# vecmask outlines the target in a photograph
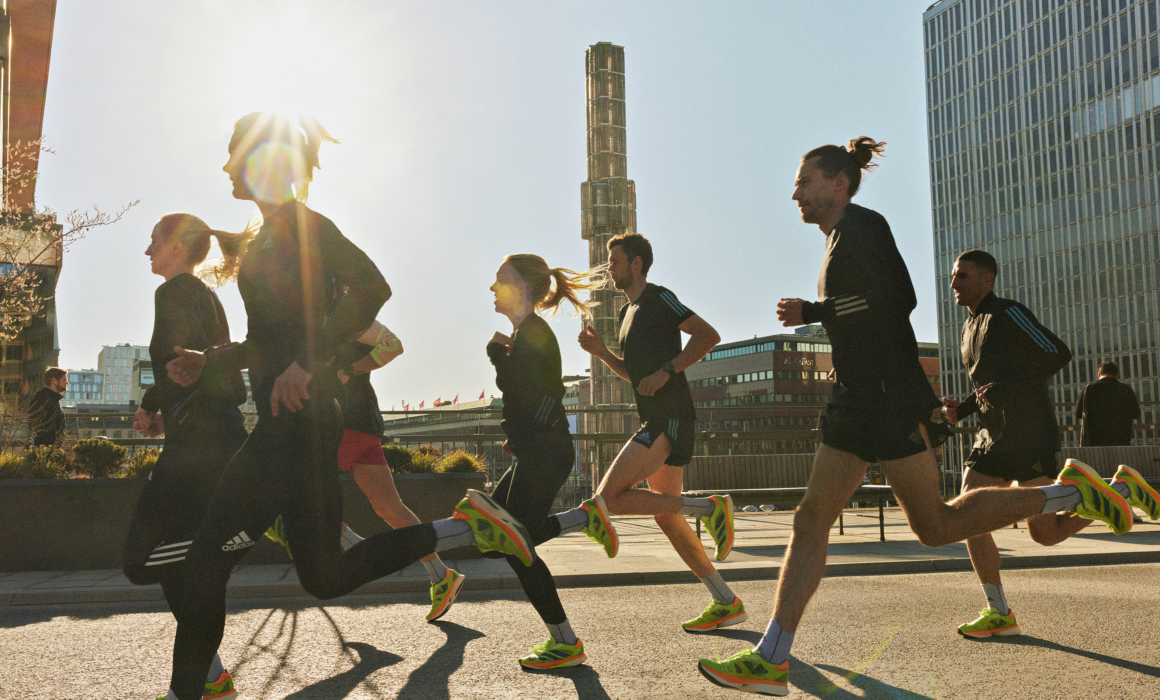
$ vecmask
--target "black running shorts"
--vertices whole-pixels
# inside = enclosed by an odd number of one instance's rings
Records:
[[[1057,451],[1048,449],[1029,449],[994,451],[982,451],[974,448],[965,461],[964,466],[987,476],[1023,483],[1039,477],[1054,478],[1058,471],[1056,464]]]
[[[868,462],[903,459],[921,453],[928,448],[919,427],[925,425],[932,447],[943,444],[948,432],[930,421],[931,408],[882,404],[863,405],[833,402],[829,404],[821,422],[823,444],[855,455]]]
[[[670,466],[683,467],[690,463],[693,455],[694,447],[695,415],[681,418],[659,415],[658,416],[642,417],[642,425],[630,440],[650,448],[659,435],[666,434],[672,450],[664,463]]]

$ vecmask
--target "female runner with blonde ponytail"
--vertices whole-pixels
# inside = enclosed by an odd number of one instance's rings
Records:
[[[498,481],[492,497],[526,527],[535,545],[565,533],[581,531],[604,547],[609,557],[615,554],[618,540],[601,498],[587,501],[580,507],[555,516],[549,516],[554,499],[571,472],[574,462],[573,442],[561,400],[564,394],[560,350],[554,333],[538,312],[554,314],[566,299],[579,312],[589,316],[591,303],[579,300],[579,292],[603,286],[603,275],[549,267],[542,257],[529,254],[509,255],[498,269],[493,287],[495,311],[511,319],[513,330],[511,337],[496,332],[487,346],[488,355],[496,369],[498,387],[503,393],[503,428],[507,436],[503,451],[516,457],[516,463]],[[552,634],[549,640],[537,646],[520,663],[526,668],[543,669],[577,665],[586,661],[583,644],[571,629],[550,572],[540,558],[527,568],[511,556],[507,558],[532,604]]]

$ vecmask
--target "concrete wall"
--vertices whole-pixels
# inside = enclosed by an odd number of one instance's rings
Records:
[[[0,480],[0,571],[60,571],[121,568],[122,549],[134,508],[145,482],[141,479],[73,479],[69,480]],[[440,475],[396,475],[395,480],[402,499],[424,523],[449,516],[468,488],[483,489],[485,481],[483,472]],[[344,520],[360,535],[367,536],[390,528],[373,513],[371,505],[352,478],[345,476],[341,479],[344,501]],[[283,548],[264,538],[243,561],[250,564],[287,562]]]

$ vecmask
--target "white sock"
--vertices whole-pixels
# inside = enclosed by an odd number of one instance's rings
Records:
[[[756,648],[765,660],[778,666],[788,659],[793,641],[795,635],[781,629],[776,620],[771,619],[766,631]]]
[[[437,554],[431,561],[422,561],[421,563],[428,573],[431,584],[440,583],[447,575],[447,568]]]
[[[981,584],[989,605],[997,610],[1003,615],[1010,615],[1010,607],[1005,597],[1005,593],[1002,585],[986,584]]]
[[[571,627],[569,621],[567,619],[556,625],[545,623],[553,639],[558,642],[570,645],[575,645],[578,639]]]
[[[171,688],[167,691],[166,700],[180,700]]]
[[[683,505],[678,509],[677,513],[682,515],[707,516],[712,514],[716,505],[710,498],[700,498],[682,497]]]
[[[723,579],[719,571],[715,571],[710,577],[700,578],[700,581],[708,588],[714,599],[721,603],[728,605],[733,602],[735,595]]]
[[[469,525],[464,521],[451,518],[433,521],[432,525],[436,531],[437,541],[435,548],[436,552],[463,546],[474,544],[474,535]]]
[[[1064,511],[1071,511],[1082,502],[1082,497],[1078,488],[1070,485],[1053,484],[1046,486],[1039,487],[1045,494],[1046,502],[1041,514],[1049,514]]]
[[[580,532],[588,525],[588,516],[587,512],[580,508],[576,508],[556,514],[556,517],[560,525],[562,535]]]
[[[360,542],[364,540],[347,525],[344,529],[342,533],[341,543],[344,551],[348,550],[352,547]]]
[[[207,682],[216,682],[221,675],[227,669],[225,669],[219,654],[215,653],[210,666],[207,676]]]

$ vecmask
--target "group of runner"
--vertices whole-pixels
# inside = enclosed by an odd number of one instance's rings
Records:
[[[620,313],[618,357],[590,325],[579,334],[579,345],[633,385],[641,426],[616,457],[592,498],[573,510],[552,514],[552,503],[572,469],[575,449],[561,402],[564,394],[559,344],[544,318],[566,301],[586,316],[591,305],[578,295],[605,283],[603,269],[576,273],[526,253],[505,257],[492,288],[495,311],[511,320],[512,336],[496,333],[486,347],[503,399],[504,452],[516,458],[489,495],[470,490],[449,518],[423,525],[399,499],[380,445],[384,425],[368,374],[403,353],[399,339],[374,318],[392,293],[375,264],[328,220],[304,205],[322,141],[334,141],[317,122],[254,112],[236,123],[225,167],[236,198],[256,203],[261,223],[238,235],[214,231],[192,214],[168,214],[155,226],[147,252],[154,272],[167,280],[158,288],[151,356],[164,368],[136,414],[143,435],[165,434],[166,444],[135,512],[125,554],[125,572],[134,583],[160,583],[177,623],[168,699],[233,698],[234,681],[217,652],[224,631],[226,586],[232,569],[277,518],[305,591],[324,600],[422,560],[432,582],[430,621],[447,614],[465,580],[436,553],[472,543],[488,557],[506,557],[550,636],[519,661],[527,669],[548,669],[584,663],[586,651],[564,610],[550,572],[533,548],[564,533],[583,532],[613,558],[620,548],[611,515],[653,515],[675,550],[712,595],[706,611],[681,627],[699,634],[746,621],[746,607],[716,570],[685,516],[702,518],[722,561],[733,547],[733,506],[730,496],[682,497],[683,468],[692,460],[696,414],[684,372],[720,341],[718,333],[670,290],[647,281],[654,254],[646,237],[629,232],[610,239],[607,278],[629,298]],[[804,611],[823,574],[829,530],[873,461],[879,461],[919,541],[932,547],[966,539],[987,598],[988,610],[959,630],[970,637],[1018,632],[1001,588],[997,551],[988,533],[1026,518],[1035,540],[1051,545],[1099,518],[1120,535],[1132,526],[1131,504],[1160,519],[1160,497],[1136,471],[1123,467],[1110,485],[1085,465],[1072,462],[1052,481],[1059,434],[1047,399],[1046,380],[1071,358],[1067,348],[1021,305],[990,293],[998,269],[993,257],[975,250],[960,257],[954,273],[956,299],[972,313],[963,331],[963,358],[977,390],[963,402],[935,398],[923,372],[909,316],[918,300],[885,218],[850,201],[883,145],[863,136],[845,147],[823,146],[803,156],[794,194],[805,222],[817,224],[827,238],[816,302],[783,298],[776,313],[787,327],[821,321],[831,340],[836,378],[807,492],[797,511],[768,629],[757,646],[724,660],[700,660],[698,670],[718,685],[770,695],[787,694],[790,647]],[[979,411],[982,425],[959,498],[943,503],[933,448],[946,438],[945,424]],[[342,523],[338,467],[352,473],[380,516],[395,528],[363,540]],[[231,343],[222,304],[195,272],[208,255],[212,235],[224,256],[208,275],[218,282],[236,278],[247,313],[246,340]],[[259,420],[247,436],[238,407],[247,397],[240,370],[248,368]]]

